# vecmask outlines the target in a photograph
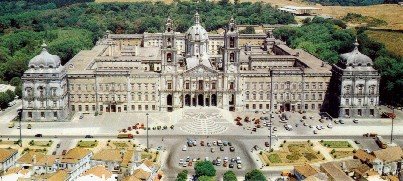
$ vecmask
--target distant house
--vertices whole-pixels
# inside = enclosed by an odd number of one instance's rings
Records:
[[[76,147],[72,149],[71,149],[61,158],[59,163],[58,164],[59,169],[63,169],[67,170],[70,176],[69,180],[74,180],[81,174],[86,170],[90,168],[90,160],[93,154],[90,150],[85,149],[77,147]]]
[[[10,167],[4,175],[0,177],[0,180],[11,181],[16,181],[20,179],[26,179],[30,178],[33,174],[31,170],[27,169],[25,169],[22,167]]]
[[[98,165],[96,166],[91,168],[87,170],[79,176],[76,180],[77,181],[116,181],[117,179],[117,175],[113,173],[103,166],[102,165]]]
[[[57,171],[58,167],[57,163],[59,159],[59,156],[51,155],[46,155],[40,152],[30,151],[29,151],[17,160],[17,164],[26,168],[30,168],[33,172],[34,174],[38,174],[53,173]]]
[[[372,163],[373,167],[379,174],[390,175],[397,175],[399,166],[403,165],[403,152],[401,147],[397,146],[393,147],[389,147],[385,149],[374,151],[372,153],[376,158]]]
[[[104,149],[94,154],[94,155],[91,159],[91,166],[102,165],[103,165],[110,171],[118,172],[120,170],[120,166],[123,160],[123,153],[121,153],[121,151],[117,149]]]
[[[289,13],[296,15],[309,15],[316,14],[322,8],[311,7],[307,7],[291,6],[283,6],[285,7],[278,8],[278,10]]]
[[[402,148],[401,148],[397,146],[393,147],[388,147],[388,148],[375,151],[368,153],[363,150],[359,150],[354,154],[354,158],[360,159],[362,162],[367,164],[371,167],[380,175],[397,175],[399,171],[399,166],[403,165],[403,153]]]
[[[324,163],[320,165],[320,170],[328,175],[328,180],[333,181],[337,181],[341,180],[346,181],[353,181],[353,179],[348,176],[347,175],[338,164],[340,163],[334,162],[327,162],[329,163]]]
[[[305,164],[305,165],[298,166],[294,166],[294,175],[298,181],[304,180],[309,177],[312,176],[313,176],[319,173],[317,170],[310,165],[309,164]]]
[[[0,148],[0,174],[5,172],[6,170],[14,165],[16,161],[18,152],[16,149],[6,148]]]

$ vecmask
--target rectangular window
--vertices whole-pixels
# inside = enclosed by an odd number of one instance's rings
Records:
[[[79,111],[82,111],[82,105],[79,105]]]
[[[370,115],[373,116],[374,116],[374,109],[370,109]]]
[[[103,110],[103,105],[99,105],[101,106],[99,108],[101,113]]]
[[[135,105],[132,105],[131,108],[133,110],[135,110]]]
[[[156,106],[154,105],[152,105],[152,110],[156,110]]]
[[[254,109],[256,109],[256,104],[253,104],[252,107]]]
[[[41,118],[45,118],[45,113],[43,112],[41,112]]]
[[[127,111],[127,105],[124,105],[124,111]]]
[[[94,105],[92,105],[92,111],[95,111],[96,110],[96,106]]]
[[[31,118],[32,118],[32,112],[28,112],[28,117]]]
[[[71,108],[72,111],[75,111],[75,105],[72,105]]]
[[[53,112],[53,117],[56,118],[57,118],[57,112]]]
[[[216,88],[216,83],[214,81],[212,84],[212,90],[215,90]]]
[[[277,104],[274,104],[274,109],[277,109]]]
[[[170,90],[172,89],[172,83],[168,83],[167,89]]]
[[[358,109],[358,113],[357,111],[358,116],[362,116],[362,109]]]
[[[261,104],[259,104],[259,109],[263,109],[263,105]]]
[[[316,109],[315,108],[315,104],[312,104],[311,107],[312,110]]]
[[[185,87],[186,89],[190,89],[190,83],[188,82],[186,82]]]
[[[266,104],[266,109],[270,109],[270,104]]]
[[[305,108],[307,111],[308,108],[308,104],[305,104]]]
[[[142,106],[140,105],[138,105],[138,110],[142,110]]]
[[[89,111],[89,106],[87,105],[85,105],[85,111]]]
[[[148,105],[145,105],[145,110],[148,110]]]
[[[249,104],[246,104],[246,109],[249,109]]]

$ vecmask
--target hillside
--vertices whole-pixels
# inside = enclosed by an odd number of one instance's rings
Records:
[[[370,38],[378,41],[384,44],[386,48],[387,49],[395,54],[403,57],[403,50],[401,46],[403,45],[403,33],[395,32],[381,31],[367,30],[366,33]]]

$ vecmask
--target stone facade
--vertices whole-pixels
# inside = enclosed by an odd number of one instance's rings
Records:
[[[373,62],[369,57],[359,52],[358,47],[358,42],[356,42],[354,50],[352,52],[341,55],[341,60],[332,67],[333,76],[332,81],[334,93],[331,97],[336,104],[334,104],[333,114],[337,117],[379,117],[379,110],[376,108],[379,104],[379,89],[380,75],[373,67]]]
[[[69,116],[67,84],[67,75],[65,69],[61,64],[59,56],[48,54],[46,47],[44,43],[42,52],[29,61],[29,69],[24,74],[22,78],[23,82],[23,93],[22,106],[23,110],[22,115],[22,120],[27,121],[63,121],[67,120]]]
[[[131,112],[172,111],[189,106],[212,106],[232,111],[327,111],[329,107],[329,84],[332,77],[331,66],[312,55],[302,50],[289,48],[282,42],[274,38],[270,30],[267,34],[239,34],[237,25],[232,18],[222,34],[210,34],[202,27],[198,13],[196,14],[193,26],[185,33],[174,32],[174,22],[168,18],[164,33],[124,34],[110,34],[109,32],[90,50],[82,50],[68,62],[62,72],[67,74],[68,112],[98,113],[105,112]],[[65,77],[60,77],[60,90],[64,90]]]

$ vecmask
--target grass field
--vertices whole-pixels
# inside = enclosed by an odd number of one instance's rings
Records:
[[[403,56],[403,48],[401,47],[403,44],[403,33],[396,32],[380,31],[369,30],[365,32],[367,33],[367,35],[372,39],[384,44],[386,47],[388,51],[392,52],[397,55],[402,56]]]
[[[88,148],[93,148],[97,146],[98,144],[98,142],[96,141],[80,141],[77,143],[77,147]]]
[[[322,145],[329,148],[349,148],[352,146],[348,143],[350,142],[344,141],[324,141],[320,143],[322,144]]]

